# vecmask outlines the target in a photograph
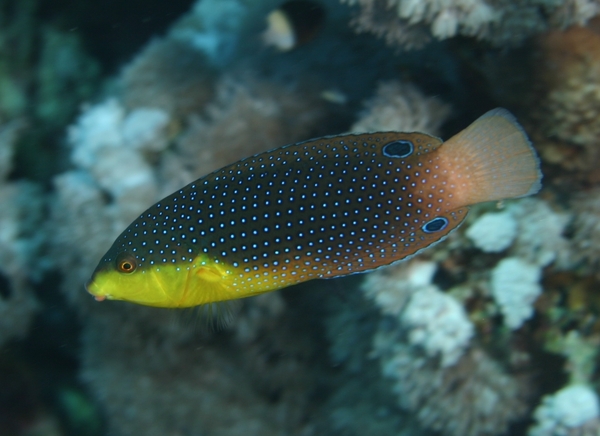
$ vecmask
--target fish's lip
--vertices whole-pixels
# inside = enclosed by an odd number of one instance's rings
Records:
[[[107,297],[104,295],[97,295],[93,294],[90,290],[90,286],[92,282],[91,278],[90,280],[87,281],[84,286],[87,292],[94,297],[96,301],[100,302],[105,300]]]

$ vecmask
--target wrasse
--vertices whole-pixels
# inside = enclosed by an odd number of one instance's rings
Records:
[[[470,204],[531,195],[540,189],[541,174],[537,157],[524,131],[508,111],[495,108],[446,142],[424,133],[384,132],[323,137],[285,146],[244,159],[195,181],[146,210],[119,236],[100,262],[86,288],[97,300],[112,299],[159,307],[181,308],[248,297],[317,278],[329,278],[367,271],[402,260],[439,241],[464,222]]]

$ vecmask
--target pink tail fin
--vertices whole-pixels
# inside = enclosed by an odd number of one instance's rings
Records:
[[[483,202],[532,195],[540,190],[542,177],[537,156],[523,129],[512,114],[505,109],[497,108],[486,113],[465,129],[444,143],[438,150],[441,165],[448,173],[450,188],[454,195],[453,204],[457,207]]]

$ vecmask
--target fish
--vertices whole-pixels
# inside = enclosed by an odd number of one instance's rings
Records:
[[[280,52],[287,52],[307,43],[316,37],[323,25],[325,18],[325,9],[318,3],[313,1],[303,0],[291,0],[281,4],[278,8],[270,12],[266,17],[267,27],[262,36],[263,43],[267,46],[273,47]]]
[[[185,308],[249,297],[314,279],[332,278],[370,271],[411,257],[443,239],[465,220],[470,206],[479,203],[532,195],[540,190],[542,177],[539,160],[524,130],[507,110],[499,108],[486,113],[462,131],[445,141],[425,133],[380,132],[327,136],[284,146],[243,159],[194,181],[147,209],[124,230],[100,261],[85,288],[98,300],[119,300],[156,307]]]

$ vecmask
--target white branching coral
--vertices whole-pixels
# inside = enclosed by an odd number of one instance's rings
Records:
[[[434,262],[412,260],[405,263],[370,274],[362,287],[365,293],[375,299],[382,312],[392,315],[398,324],[397,340],[401,341],[407,338],[409,343],[433,359],[440,359],[440,367],[446,367],[455,364],[467,348],[474,333],[474,327],[461,304],[454,298],[441,291],[431,282],[437,266]]]
[[[569,241],[564,234],[571,219],[570,213],[554,210],[546,201],[536,198],[526,198],[513,203],[509,207],[510,212],[518,222],[519,229],[515,243],[509,254],[519,257],[532,264],[545,267],[552,263],[557,269],[568,269],[572,263],[572,251]]]
[[[567,269],[573,264],[573,254],[570,242],[564,234],[572,218],[571,214],[565,211],[558,211],[551,207],[547,201],[537,198],[525,198],[511,203],[502,212],[489,212],[480,216],[470,225],[465,234],[478,249],[491,253],[505,251],[511,256],[518,257],[531,264],[545,267],[551,264],[560,269]]]
[[[492,296],[504,318],[504,324],[512,330],[520,328],[533,314],[533,304],[542,291],[540,282],[543,268],[551,264],[558,269],[566,269],[573,264],[573,259],[571,243],[564,235],[567,226],[572,218],[567,212],[554,211],[546,201],[533,198],[511,203],[501,212],[489,212],[479,216],[464,233],[479,250],[492,253],[506,251],[507,257],[498,262],[492,270],[490,276],[489,288]]]
[[[519,380],[509,375],[492,359],[480,350],[474,348],[466,353],[455,365],[442,368],[433,360],[417,352],[414,348],[403,343],[381,331],[375,338],[374,347],[374,355],[380,358],[383,374],[393,381],[393,388],[397,395],[401,406],[413,412],[425,427],[442,432],[449,436],[462,436],[499,435],[505,433],[510,423],[522,417],[526,411],[524,386]]]
[[[570,385],[553,394],[545,397],[534,413],[536,424],[529,430],[529,436],[597,436],[600,432],[600,408],[598,396],[590,387],[583,385]]]
[[[158,195],[157,181],[149,160],[150,154],[159,152],[167,146],[167,129],[169,121],[169,115],[162,110],[150,108],[139,108],[128,113],[116,99],[110,99],[85,111],[74,126],[69,129],[69,139],[73,147],[72,159],[75,165],[90,172],[100,187],[110,194],[122,210],[123,226],[127,225],[143,207],[153,203]]]
[[[473,325],[459,301],[438,289],[432,282],[436,267],[436,263],[416,259],[369,274],[362,287],[366,295],[372,298],[383,314],[387,314],[374,337],[372,356],[379,358],[383,374],[391,379],[401,405],[415,414],[424,426],[454,436],[496,435],[503,433],[511,422],[520,418],[525,412],[526,386],[504,371],[502,367],[476,346],[470,344],[474,331]]]
[[[410,343],[423,349],[429,357],[440,357],[440,364],[442,368],[455,364],[464,352],[468,345],[474,333],[473,325],[467,316],[461,304],[454,298],[442,292],[434,286],[429,286],[414,293],[401,316],[401,322],[408,332],[408,339]]]
[[[523,323],[533,315],[533,304],[542,291],[540,283],[541,275],[541,268],[530,264],[518,258],[505,258],[499,262],[493,270],[491,276],[491,292],[503,315],[505,325],[512,329],[516,329],[522,326]]]
[[[503,212],[495,213],[492,212],[483,214],[474,223],[470,225],[465,234],[473,243],[476,247],[485,252],[500,252],[510,247],[514,240],[518,230],[518,225],[512,214],[508,212]]]
[[[380,308],[383,314],[399,315],[406,305],[413,293],[430,285],[438,265],[432,262],[415,259],[408,262],[379,270],[373,273],[367,275],[363,283],[362,288],[366,296],[373,299]]]
[[[379,84],[376,95],[367,101],[365,110],[351,128],[352,132],[385,131],[402,131],[406,132],[417,131],[435,135],[450,113],[450,106],[433,97],[426,97],[415,85],[393,81],[387,81]]]
[[[600,12],[600,2],[593,0],[565,0],[561,1],[545,0],[447,0],[443,1],[403,0],[341,0],[351,4],[359,4],[360,10],[353,22],[354,27],[359,31],[369,31],[385,38],[388,43],[405,48],[417,48],[422,46],[433,38],[441,40],[459,35],[472,36],[489,41],[497,45],[519,43],[527,37],[551,28],[564,27],[574,24],[582,24]]]

